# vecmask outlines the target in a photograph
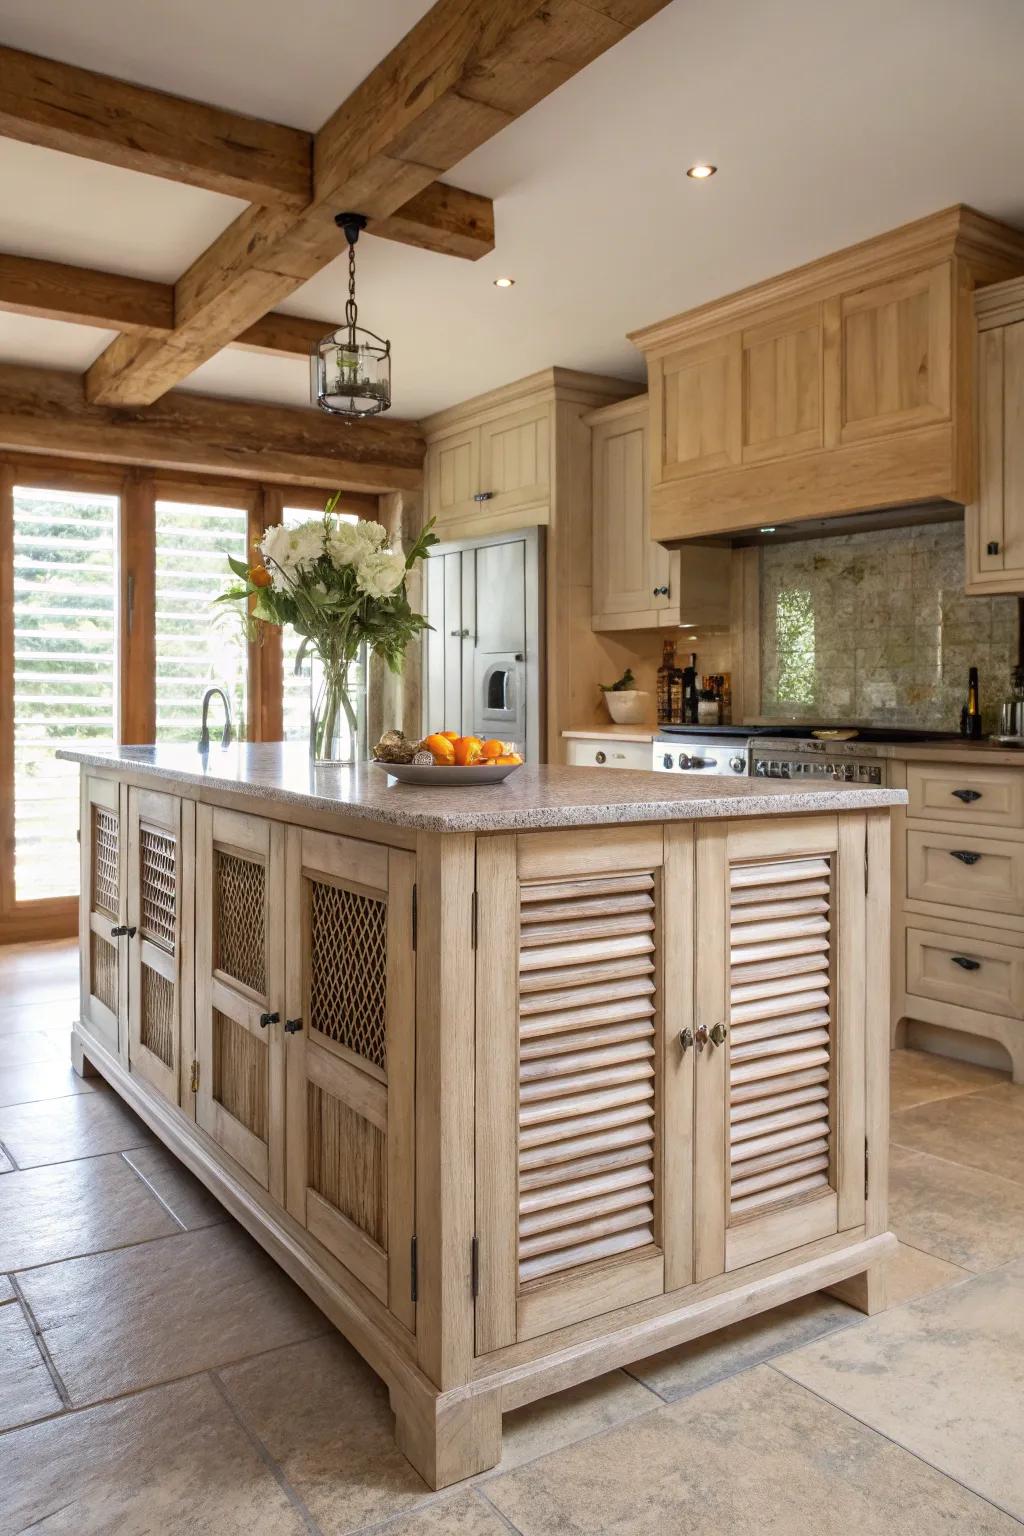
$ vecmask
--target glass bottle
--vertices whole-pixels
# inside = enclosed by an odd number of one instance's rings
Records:
[[[657,697],[657,719],[659,724],[669,724],[678,723],[675,711],[677,707],[678,682],[674,685],[674,681],[678,674],[675,655],[675,641],[666,638],[663,643],[663,652],[662,661],[657,673],[656,693]]]

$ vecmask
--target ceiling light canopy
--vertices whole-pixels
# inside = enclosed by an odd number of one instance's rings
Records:
[[[716,173],[717,167],[707,163],[697,163],[687,169],[686,175],[691,179],[702,180],[708,179]]]
[[[311,350],[311,395],[313,403],[326,412],[351,417],[365,417],[385,411],[391,406],[390,342],[359,326],[355,289],[355,246],[360,232],[366,227],[367,219],[361,214],[342,213],[335,216],[335,222],[345,233],[349,255],[349,291],[345,312],[345,324],[321,339]]]

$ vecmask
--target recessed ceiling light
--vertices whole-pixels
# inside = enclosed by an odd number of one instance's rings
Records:
[[[686,173],[688,177],[699,180],[708,179],[716,173],[717,167],[713,165],[705,163],[699,163],[689,167]]]
[[[504,289],[514,286],[515,282],[513,278],[505,276],[500,276],[494,280],[494,286]]]
[[[758,530],[763,534],[771,534],[777,531],[775,526],[763,526]]]

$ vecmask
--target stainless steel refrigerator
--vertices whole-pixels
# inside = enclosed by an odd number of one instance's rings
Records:
[[[423,731],[450,729],[466,734],[516,741],[529,761],[541,761],[544,749],[543,599],[544,583],[544,529],[539,527],[478,539],[443,542],[432,548],[425,567],[426,611],[432,629],[426,632]]]

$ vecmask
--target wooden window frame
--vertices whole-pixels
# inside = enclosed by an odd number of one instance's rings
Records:
[[[336,488],[264,483],[222,476],[172,472],[136,466],[37,454],[0,453],[0,944],[69,937],[77,930],[78,898],[54,898],[17,903],[14,884],[14,834],[13,491],[16,483],[63,490],[93,491],[119,497],[120,512],[117,535],[118,608],[116,686],[118,736],[121,744],[150,744],[156,737],[155,650],[155,508],[157,499],[218,504],[247,510],[247,545],[250,550],[267,528],[282,520],[284,506],[321,512]],[[268,631],[248,648],[247,737],[253,742],[282,740],[282,651],[279,631]],[[367,493],[343,492],[338,510],[369,518],[378,517],[379,497]]]

